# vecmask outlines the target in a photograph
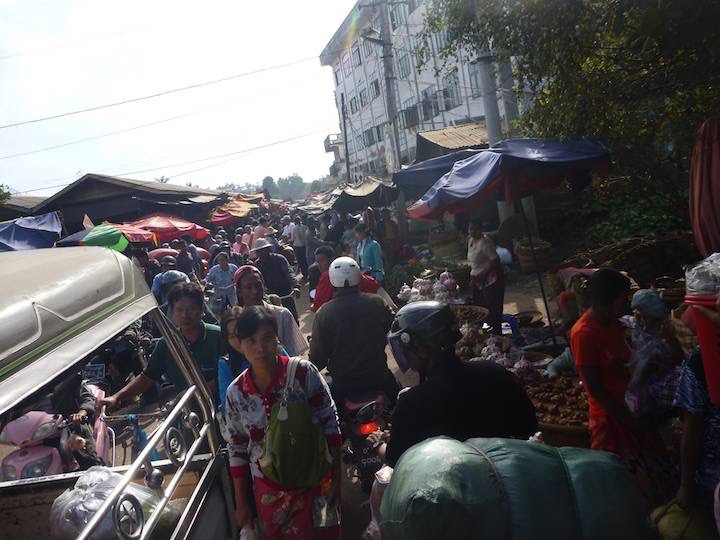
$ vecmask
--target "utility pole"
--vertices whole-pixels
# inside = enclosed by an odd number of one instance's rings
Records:
[[[397,124],[397,106],[395,90],[395,83],[392,40],[389,15],[389,5],[388,0],[385,0],[379,4],[381,19],[381,33],[380,40],[382,41],[383,53],[383,65],[386,91],[385,93],[388,116],[388,121],[392,127],[391,136],[396,168],[400,168],[400,143],[399,130]],[[395,171],[388,171],[391,173]]]
[[[399,130],[397,122],[397,106],[395,90],[395,83],[393,53],[392,35],[389,14],[389,0],[384,0],[379,4],[381,19],[381,37],[383,52],[383,64],[386,90],[385,94],[388,119],[391,129],[391,135],[394,157],[394,165],[398,171],[401,167],[401,155]],[[407,219],[405,214],[406,202],[404,193],[399,191],[397,202],[398,233],[401,240],[407,238],[408,232]],[[395,171],[387,171],[391,174]]]
[[[345,96],[344,91],[341,95],[342,123],[343,140],[345,157],[346,165],[347,183],[351,184],[352,182],[350,170],[350,161],[348,144],[347,123],[347,112],[346,107]]]
[[[483,100],[483,105],[486,127],[488,135],[488,141],[491,146],[501,139],[500,117],[497,99],[497,88],[493,71],[493,59],[490,51],[486,51],[478,59],[478,69],[481,89]]]

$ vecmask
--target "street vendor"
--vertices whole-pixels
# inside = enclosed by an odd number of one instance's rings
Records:
[[[620,457],[635,477],[642,492],[651,503],[665,502],[671,493],[669,483],[672,476],[663,441],[651,420],[634,418],[625,404],[625,395],[630,378],[627,366],[631,358],[631,350],[626,340],[624,328],[618,319],[629,312],[630,280],[620,272],[610,269],[600,269],[591,276],[588,283],[591,305],[574,326],[571,333],[571,348],[573,357],[588,397],[589,407],[589,426],[592,449],[612,452]]]
[[[384,280],[384,266],[381,246],[372,236],[370,228],[364,223],[360,223],[355,228],[355,232],[358,243],[356,250],[357,254],[356,259],[363,273],[371,276],[381,284]]]
[[[473,304],[488,309],[489,313],[486,321],[495,333],[501,333],[505,288],[505,281],[504,272],[496,248],[495,241],[483,232],[483,225],[482,220],[476,219],[470,222],[469,229],[467,260],[470,266],[470,273],[473,296]]]

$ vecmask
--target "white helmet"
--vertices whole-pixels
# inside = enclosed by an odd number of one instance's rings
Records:
[[[361,279],[361,271],[355,260],[349,257],[339,257],[332,262],[329,269],[329,278],[333,287],[337,288],[354,287],[359,286]]]

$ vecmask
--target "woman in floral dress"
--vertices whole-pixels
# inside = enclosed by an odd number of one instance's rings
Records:
[[[253,504],[249,496],[251,482],[260,529],[265,540],[296,539],[310,540],[339,538],[339,525],[326,517],[339,507],[341,472],[340,450],[342,441],[336,410],[328,386],[316,368],[309,362],[300,360],[290,389],[288,403],[306,401],[311,406],[313,419],[322,427],[332,459],[332,470],[319,485],[309,488],[290,488],[279,485],[264,477],[259,462],[262,456],[265,434],[273,405],[280,401],[284,390],[289,359],[278,354],[278,329],[276,320],[271,311],[261,306],[249,306],[244,309],[235,326],[236,340],[251,365],[228,388],[226,400],[226,435],[229,445],[231,471],[235,485],[236,517],[241,527],[251,524]]]

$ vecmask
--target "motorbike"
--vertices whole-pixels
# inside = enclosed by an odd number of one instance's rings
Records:
[[[358,479],[361,489],[366,493],[370,493],[375,477],[375,473],[383,466],[383,462],[374,449],[367,443],[367,436],[386,427],[388,416],[387,405],[388,401],[385,395],[381,393],[374,393],[369,395],[352,397],[346,399],[343,405],[343,415],[341,429],[345,439],[343,450],[343,458],[345,463],[351,466],[349,473]]]
[[[82,439],[70,432],[69,428],[72,422],[61,415],[39,410],[31,410],[6,424],[0,435],[0,445],[19,447],[4,457],[1,464],[2,481],[10,481],[48,476],[78,470],[78,465],[68,448],[75,443],[71,438]],[[99,457],[110,466],[114,466],[115,454],[115,433],[97,416],[94,425],[95,448]],[[98,386],[88,385],[98,401],[106,395]]]
[[[130,332],[119,335],[100,348],[85,367],[83,371],[83,378],[90,383],[101,387],[109,394],[113,394],[122,388],[135,376],[141,374],[146,365],[147,350],[152,340],[150,335],[142,331],[137,336]]]

